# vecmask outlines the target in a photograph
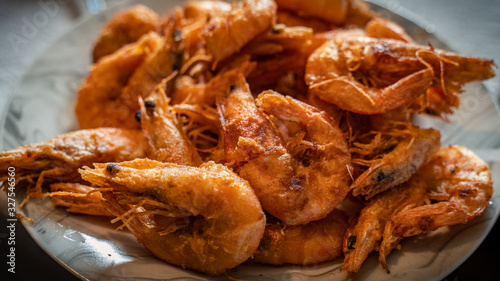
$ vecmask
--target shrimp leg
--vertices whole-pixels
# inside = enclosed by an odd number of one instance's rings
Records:
[[[101,203],[103,200],[101,193],[94,188],[90,186],[78,183],[55,183],[50,185],[50,191],[49,195],[52,202],[55,206],[64,207],[69,212],[92,215],[105,216],[112,216],[112,214],[103,207]]]

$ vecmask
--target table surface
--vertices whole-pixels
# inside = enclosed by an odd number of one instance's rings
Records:
[[[0,0],[0,115],[2,119],[6,110],[9,98],[31,64],[51,43],[80,22],[91,16],[84,1],[68,0]],[[469,1],[465,0],[402,0],[386,1],[374,0],[372,1],[422,24],[429,31],[455,51],[462,54],[489,58],[500,63],[500,1],[490,0]],[[44,252],[33,240],[20,223],[16,230],[16,275],[6,273],[7,232],[5,212],[1,212],[0,220],[0,259],[1,263],[0,280],[78,280],[71,273],[62,267]],[[500,223],[497,223],[480,247],[458,268],[443,280],[451,281],[472,280],[476,278],[482,280],[497,280],[500,275],[500,244],[495,238],[500,236]],[[484,83],[498,107],[500,97],[500,75]],[[120,0],[107,0],[109,7]],[[26,28],[31,22],[33,29]]]

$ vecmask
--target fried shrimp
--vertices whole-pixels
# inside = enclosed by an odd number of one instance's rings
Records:
[[[491,177],[491,172],[487,164],[466,148],[458,146],[441,147],[430,161],[423,165],[415,175],[407,182],[401,185],[376,196],[363,209],[354,227],[348,230],[344,243],[344,249],[345,259],[342,268],[350,272],[357,272],[369,253],[375,249],[379,250],[379,260],[383,267],[387,270],[386,260],[391,250],[395,248],[403,238],[420,234],[435,230],[441,227],[465,223],[482,214],[487,206],[493,192]]]
[[[119,163],[95,164],[95,170],[87,167],[80,170],[83,179],[103,188],[102,192],[105,199],[105,207],[127,226],[139,241],[156,256],[166,262],[212,275],[217,275],[247,260],[257,249],[264,232],[266,220],[259,201],[248,183],[224,166],[210,162],[202,164],[199,168],[159,162],[145,159]]]
[[[374,114],[383,113],[404,105],[409,105],[425,93],[430,86],[442,89],[445,94],[453,95],[460,92],[462,86],[466,83],[491,78],[494,74],[492,61],[478,58],[466,57],[428,47],[403,42],[399,40],[387,39],[379,39],[361,36],[344,36],[326,42],[309,57],[306,69],[306,81],[310,89],[311,93],[348,111],[364,114]]]
[[[93,66],[92,71],[83,83],[79,90],[75,108],[75,112],[81,128],[85,129],[101,127],[117,127],[133,129],[139,129],[138,125],[134,120],[134,115],[137,110],[137,102],[135,99],[133,108],[129,107],[130,102],[124,99],[122,95],[122,88],[126,85],[129,78],[138,66],[142,64],[149,54],[161,45],[161,37],[153,32],[145,35],[138,41],[125,46],[111,55],[100,60]]]
[[[233,4],[231,11],[222,14],[211,19],[201,33],[206,42],[206,46],[209,52],[213,57],[217,61],[223,60],[238,51],[256,36],[272,26],[276,20],[277,7],[273,0],[246,0]]]
[[[150,151],[149,157],[154,160],[192,166],[196,166],[201,165],[202,161],[196,150],[187,137],[180,128],[181,124],[177,121],[175,113],[172,112],[168,105],[168,100],[165,93],[165,88],[170,78],[165,78],[150,94],[148,98],[139,101],[141,108],[140,121],[144,135],[149,139]]]
[[[416,235],[437,229],[444,226],[466,223],[483,213],[488,204],[493,192],[490,167],[471,151],[462,146],[450,146],[441,148],[425,166],[419,172],[419,176],[425,179],[429,186],[429,198],[435,203],[406,210],[399,213],[392,219],[393,227],[393,234],[405,237]]]
[[[423,205],[427,199],[427,186],[424,180],[414,176],[410,181],[399,186],[386,191],[372,198],[365,207],[361,210],[360,214],[353,224],[348,228],[343,242],[344,260],[341,270],[345,270],[350,273],[358,272],[364,261],[373,250],[378,249],[382,239],[386,239],[386,236],[391,237],[385,230],[387,223],[391,218],[395,214],[406,208]]]
[[[391,125],[388,131],[375,132],[376,136],[372,140],[371,144],[363,145],[356,143],[351,151],[360,153],[367,152],[369,145],[381,146],[373,149],[381,148],[383,152],[377,151],[377,158],[369,160],[365,159],[353,159],[353,163],[364,165],[368,165],[368,169],[363,172],[351,185],[352,193],[355,196],[363,196],[369,198],[392,187],[400,184],[406,181],[426,162],[437,152],[440,147],[440,132],[431,128],[427,129],[422,129],[407,123],[398,123]],[[384,137],[378,134],[380,134],[390,138],[386,140],[382,140]]]
[[[265,231],[259,247],[251,260],[259,263],[276,265],[289,264],[309,265],[333,260],[342,255],[342,244],[344,235],[347,228],[347,218],[343,212],[335,210],[322,220],[311,222],[305,225],[287,226],[276,219],[267,219]]]
[[[427,185],[427,194],[430,200],[430,204],[412,206],[395,214],[387,224],[384,231],[384,237],[379,250],[379,262],[387,269],[386,261],[387,257],[403,238],[421,234],[438,229],[440,227],[466,223],[483,213],[488,204],[493,192],[490,167],[471,151],[462,146],[449,146],[440,148],[430,161],[421,168],[416,176],[425,181]]]
[[[16,167],[16,181],[30,181],[37,179],[34,189],[28,191],[28,197],[39,197],[42,192],[42,183],[47,182],[80,182],[80,178],[77,169],[85,165],[90,165],[95,162],[122,161],[145,157],[148,151],[147,141],[140,131],[114,128],[100,128],[96,129],[82,130],[60,135],[46,142],[24,146],[8,151],[0,153],[0,165],[1,169],[0,180],[6,182],[8,175],[6,174],[7,168],[12,166]]]
[[[261,94],[256,104],[267,114],[284,121],[296,124],[301,129],[295,136],[284,142],[268,118],[258,109],[245,81],[241,74],[225,97],[220,98],[218,105],[224,132],[224,141],[226,160],[238,173],[242,177],[250,182],[266,211],[290,225],[305,224],[311,221],[322,219],[342,201],[349,191],[349,171],[350,159],[346,142],[339,128],[332,124],[330,117],[325,113],[294,99],[285,97],[275,92],[268,92]]]
[[[373,39],[364,36],[349,40],[343,39],[335,39],[326,42],[309,57],[306,68],[306,80],[312,94],[345,110],[363,114],[374,114],[383,113],[409,103],[424,93],[427,88],[431,86],[434,72],[416,59],[410,63],[421,65],[413,71],[406,67],[407,62],[397,58],[395,62],[383,64],[386,69],[380,69],[381,74],[375,72],[373,65],[377,63],[384,54],[389,51],[390,46],[381,46],[381,48],[364,48],[362,41]],[[365,79],[383,79],[387,75],[396,81],[392,83],[385,83],[382,88],[370,87],[357,80],[353,72],[361,72],[368,69],[369,73]],[[384,75],[384,71],[392,73]]]
[[[115,15],[105,26],[101,31],[96,41],[93,51],[93,61],[96,62],[101,58],[112,53],[113,53],[125,45],[137,41],[142,36],[152,31],[156,31],[159,25],[159,18],[157,14],[146,6],[140,5],[136,5]]]
[[[350,182],[349,172],[351,168],[349,152],[345,149],[347,144],[344,136],[332,118],[326,113],[304,103],[289,97],[285,97],[275,92],[268,91],[261,94],[256,102],[259,108],[273,118],[292,123],[292,127],[300,128],[297,135],[291,135],[292,131],[288,132],[289,137],[285,137],[284,132],[280,135],[286,139],[287,157],[291,156],[290,162],[276,159],[276,165],[289,164],[287,172],[277,177],[290,185],[281,187],[285,190],[289,189],[290,193],[284,196],[297,196],[294,203],[301,207],[303,215],[298,215],[297,224],[303,219],[302,223],[308,220],[313,221],[316,212],[318,218],[321,213],[340,204],[344,199],[349,189],[346,185]],[[268,165],[266,163],[262,168]]]

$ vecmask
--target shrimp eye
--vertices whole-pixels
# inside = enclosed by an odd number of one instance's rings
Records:
[[[380,171],[377,176],[376,181],[376,182],[380,182],[384,180],[386,178],[386,174],[384,172]]]
[[[284,25],[282,24],[277,24],[273,27],[272,32],[275,34],[280,34],[284,29]]]
[[[233,91],[237,89],[238,87],[238,86],[233,84],[231,85],[230,86],[230,91]]]
[[[180,70],[182,68],[183,64],[183,53],[181,52],[177,52],[179,53],[175,53],[174,58],[174,63],[172,69],[175,70]]]
[[[177,31],[176,29],[173,35],[173,38],[175,43],[179,43],[182,39],[182,34],[181,30],[177,29]]]
[[[147,99],[144,103],[146,108],[149,109],[154,109],[156,105],[155,104],[154,100],[152,99]]]
[[[139,110],[135,113],[135,117],[134,115],[136,121],[140,123],[141,121],[141,111]]]
[[[114,174],[118,173],[119,169],[119,168],[116,164],[112,163],[106,166],[106,171],[110,174]]]
[[[349,237],[347,243],[347,247],[350,251],[351,250],[355,249],[355,245],[357,241],[357,237],[353,235],[352,235],[350,236]]]

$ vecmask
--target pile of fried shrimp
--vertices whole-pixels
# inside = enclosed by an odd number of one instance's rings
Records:
[[[209,1],[188,2],[163,16],[143,5],[133,6],[114,15],[101,30],[92,53],[94,65],[77,92],[75,111],[81,129],[55,137],[47,142],[24,146],[0,153],[0,179],[6,184],[8,167],[16,167],[16,181],[26,183],[27,199],[49,197],[55,205],[75,213],[110,217],[127,229],[156,257],[168,263],[212,276],[222,274],[244,262],[310,265],[343,258],[342,270],[352,273],[358,272],[370,252],[378,252],[380,264],[388,271],[386,260],[403,239],[452,225],[466,223],[484,212],[493,193],[490,169],[484,161],[464,146],[441,146],[439,130],[421,128],[410,121],[412,115],[423,114],[446,120],[460,104],[460,94],[465,83],[489,79],[495,75],[493,60],[463,56],[417,43],[398,25],[382,17],[361,1],[242,0],[233,2]],[[348,215],[340,206],[348,201],[360,210],[354,215]]]

